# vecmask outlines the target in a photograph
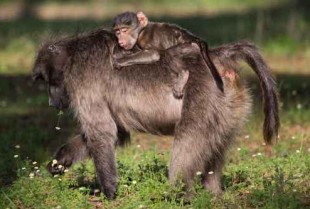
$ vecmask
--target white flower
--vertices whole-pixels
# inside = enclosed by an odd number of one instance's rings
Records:
[[[252,157],[256,157],[256,154],[253,154]]]
[[[24,167],[22,167],[22,170],[26,170],[26,168]]]
[[[30,178],[34,178],[34,173],[30,173],[29,176]]]
[[[63,166],[62,165],[58,165],[58,167],[60,170]]]
[[[142,146],[138,144],[137,147],[138,148],[140,148]]]
[[[242,150],[240,149],[242,148],[237,148],[238,151]]]
[[[132,184],[134,184],[134,185],[138,182],[134,180],[133,182],[132,180]]]
[[[20,148],[20,145],[16,145],[15,148],[18,149]]]
[[[257,153],[257,156],[261,156],[263,154],[261,153]]]
[[[297,109],[301,109],[302,108],[302,104],[298,104],[297,107]]]
[[[203,172],[199,171],[197,172],[196,173],[197,177],[198,176],[202,175],[202,173]]]
[[[35,165],[38,163],[35,161],[33,161],[32,164]]]
[[[94,193],[99,193],[101,191],[98,189],[94,189]]]
[[[56,130],[60,130],[61,128],[57,126],[55,128]]]
[[[215,173],[213,171],[209,171],[208,174],[211,175]]]
[[[245,139],[249,139],[251,137],[249,135],[245,135],[244,137]]]
[[[70,170],[67,169],[65,169],[64,172],[66,173]]]
[[[52,162],[52,166],[56,165],[58,161],[55,159],[53,159]]]
[[[14,158],[18,158],[20,156],[18,155],[14,155]]]
[[[293,136],[290,138],[294,140],[294,139],[297,137]]]
[[[38,169],[37,165],[36,167],[35,165],[34,169]]]
[[[35,171],[38,173],[41,171],[38,169]]]
[[[296,150],[296,153],[300,153],[300,150]]]

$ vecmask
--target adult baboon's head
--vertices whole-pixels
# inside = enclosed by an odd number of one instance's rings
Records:
[[[64,84],[64,78],[63,76],[65,65],[68,61],[69,58],[65,47],[60,45],[54,44],[45,44],[38,52],[35,61],[32,73],[33,80],[37,80],[41,79],[45,81],[48,85],[49,105],[58,109],[66,109],[69,105],[69,99]]]

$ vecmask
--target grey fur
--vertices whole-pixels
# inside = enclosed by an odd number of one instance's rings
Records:
[[[110,199],[114,198],[117,187],[117,175],[115,159],[115,146],[121,138],[120,131],[124,133],[123,138],[128,138],[129,130],[137,130],[157,134],[175,134],[170,163],[169,178],[173,184],[180,178],[185,182],[186,189],[190,189],[197,172],[202,172],[205,187],[215,193],[219,193],[221,189],[220,177],[224,163],[225,154],[237,133],[244,123],[250,111],[251,103],[250,94],[239,78],[235,81],[223,78],[225,93],[221,92],[217,87],[209,71],[195,48],[187,50],[194,50],[191,57],[182,57],[182,49],[175,47],[164,51],[159,62],[147,65],[130,66],[120,71],[113,69],[111,53],[118,45],[112,33],[102,30],[84,35],[73,37],[45,44],[40,50],[33,72],[33,78],[44,78],[49,84],[54,74],[58,74],[59,88],[58,93],[62,91],[66,95],[84,134],[84,138],[78,137],[64,146],[68,152],[64,152],[62,148],[55,156],[60,163],[70,158],[71,162],[66,162],[66,167],[90,154],[94,160],[98,178],[103,193]],[[270,134],[265,134],[267,142],[271,141],[271,136],[277,132],[278,126],[278,115],[276,91],[276,85],[267,68],[262,68],[264,63],[256,49],[252,44],[245,42],[238,42],[210,50],[210,55],[219,70],[231,69],[235,70],[237,59],[245,60],[256,71],[261,82],[264,95],[273,100],[265,104],[266,121],[276,121],[267,125]],[[183,99],[179,100],[174,98],[171,91],[174,79],[170,69],[181,65],[188,68],[190,72]],[[63,51],[56,56],[47,50],[50,44]],[[64,99],[59,99],[59,107],[66,107]],[[63,60],[63,54],[66,61],[54,64],[54,60]],[[61,94],[57,97],[65,98]],[[207,174],[212,171],[212,175]]]

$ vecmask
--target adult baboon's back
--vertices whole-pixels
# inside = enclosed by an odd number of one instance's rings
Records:
[[[163,52],[162,59],[154,64],[130,66],[120,71],[113,69],[111,55],[117,44],[113,35],[107,31],[102,30],[85,35],[69,38],[46,44],[40,49],[33,72],[34,78],[42,78],[49,83],[49,91],[50,103],[55,106],[65,108],[68,100],[81,126],[82,137],[78,137],[62,147],[56,155],[58,163],[68,167],[74,162],[85,157],[90,153],[94,160],[98,177],[102,190],[108,198],[113,198],[117,188],[117,175],[115,162],[114,149],[116,142],[122,134],[134,129],[156,134],[167,134],[175,132],[175,137],[172,153],[169,176],[173,183],[177,177],[184,179],[186,188],[190,188],[196,172],[201,171],[204,179],[204,183],[207,188],[216,193],[220,191],[220,177],[226,151],[237,131],[244,122],[249,112],[250,104],[250,98],[247,90],[238,79],[234,81],[224,78],[225,94],[218,90],[211,76],[199,54],[192,47],[184,50],[193,50],[191,57],[182,57],[182,48],[175,47]],[[268,143],[273,134],[277,134],[278,124],[276,91],[275,84],[265,64],[256,50],[250,43],[238,43],[211,50],[211,55],[219,69],[233,69],[238,58],[244,59],[255,69],[261,81],[265,99],[270,97],[272,105],[265,103],[266,121],[276,121],[265,125],[270,134],[265,134]],[[179,100],[174,98],[171,89],[172,82],[174,78],[169,67],[177,67],[185,64],[190,70],[190,75],[183,99]],[[56,165],[50,162],[49,166],[50,172],[59,172]],[[236,45],[241,49],[238,53],[234,50]],[[214,175],[208,175],[209,171],[214,171]]]

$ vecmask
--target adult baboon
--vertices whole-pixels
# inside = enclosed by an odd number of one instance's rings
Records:
[[[173,184],[178,176],[184,181],[187,189],[191,187],[196,172],[202,172],[204,186],[211,191],[217,193],[221,191],[220,181],[221,171],[224,164],[224,156],[235,135],[243,124],[250,110],[251,101],[248,91],[234,70],[238,60],[243,60],[249,64],[257,74],[263,90],[265,116],[264,131],[265,140],[269,145],[273,136],[277,135],[278,127],[278,109],[276,85],[266,65],[260,55],[252,44],[245,42],[234,43],[210,50],[210,55],[217,67],[221,71],[229,70],[236,74],[234,78],[223,77],[225,93],[219,91],[212,78],[196,47],[187,46],[175,47],[162,52],[161,58],[158,62],[147,65],[128,66],[126,70],[118,71],[113,69],[112,58],[112,52],[117,45],[117,41],[112,33],[104,30],[100,30],[87,34],[58,40],[51,43],[46,43],[39,51],[33,70],[33,79],[43,78],[48,84],[50,104],[59,108],[65,108],[69,106],[74,110],[76,117],[80,124],[83,137],[78,137],[63,147],[56,155],[57,163],[66,167],[90,154],[94,161],[99,182],[101,186],[101,191],[110,199],[114,198],[117,187],[117,175],[114,151],[118,138],[128,137],[128,132],[134,129],[156,134],[175,134],[171,158],[169,177]],[[170,68],[186,64],[191,72],[185,88],[185,93],[182,100],[174,98],[170,90],[173,82]],[[58,172],[54,164],[50,163],[48,168],[52,172]],[[188,56],[188,49],[192,51],[192,56]],[[211,171],[215,172],[211,176],[207,173]]]

